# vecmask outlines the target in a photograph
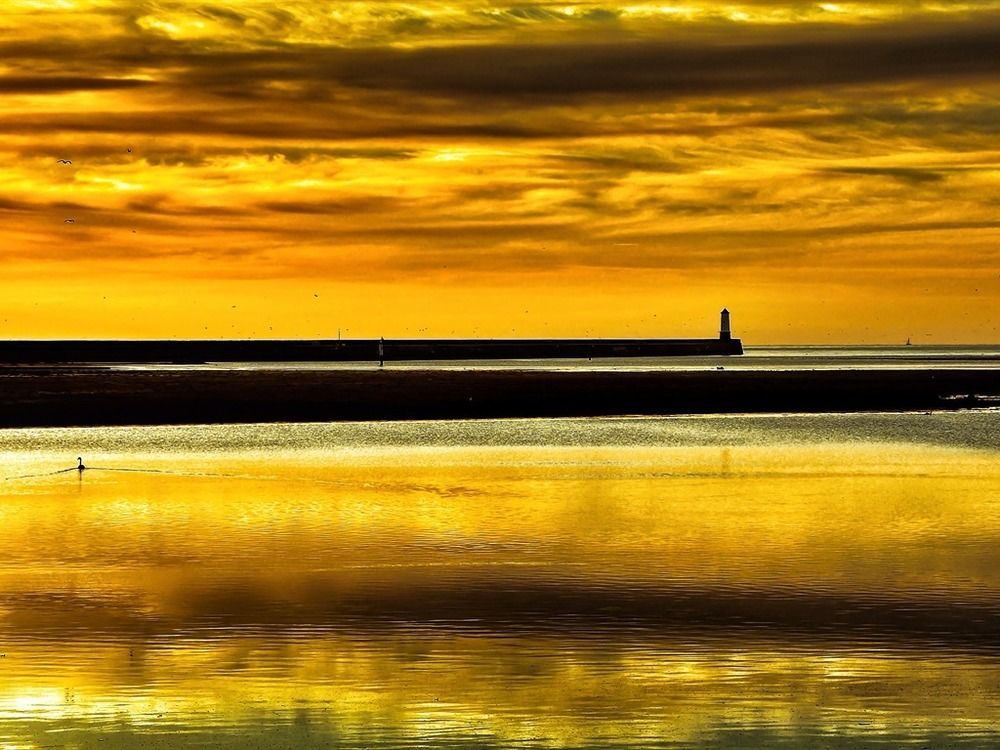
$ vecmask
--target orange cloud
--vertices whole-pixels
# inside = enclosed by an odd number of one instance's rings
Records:
[[[335,4],[322,11],[309,2],[174,3],[91,0],[71,4],[13,0],[0,41],[0,258],[4,260],[5,336],[321,335],[350,318],[359,332],[553,335],[684,334],[723,304],[739,307],[749,341],[898,340],[894,317],[901,307],[936,340],[996,341],[1000,279],[996,80],[1000,17],[995,3],[798,3],[754,2],[676,7],[635,4]],[[320,284],[342,303],[304,322],[299,303]],[[789,313],[822,299],[823,315]],[[227,310],[225,327],[211,319],[214,307]],[[258,305],[261,293],[285,306]]]

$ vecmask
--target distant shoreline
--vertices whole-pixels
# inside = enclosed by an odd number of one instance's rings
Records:
[[[127,371],[82,367],[0,367],[0,427],[91,426],[537,417],[564,417],[791,412],[913,411],[967,408],[1000,405],[1000,370],[949,370],[657,371],[447,370],[155,370]]]

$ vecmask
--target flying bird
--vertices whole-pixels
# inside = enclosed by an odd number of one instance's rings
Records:
[[[63,164],[70,165],[74,162],[68,159],[59,159],[58,158],[57,163]]]
[[[75,219],[73,218],[66,218],[65,220],[64,218],[64,223],[70,224],[74,224],[75,223]]]

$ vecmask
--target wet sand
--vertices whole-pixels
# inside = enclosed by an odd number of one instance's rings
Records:
[[[260,371],[111,370],[89,367],[0,367],[0,427],[283,422],[687,414],[710,413],[888,411],[955,409],[996,405],[1000,399],[1000,372],[992,370],[859,370],[815,371],[601,372],[460,370]]]

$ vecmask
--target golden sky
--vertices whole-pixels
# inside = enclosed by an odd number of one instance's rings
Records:
[[[745,2],[385,2],[110,0],[3,0],[0,21],[0,335],[11,337],[280,337],[472,335],[714,335],[721,306],[734,310],[734,330],[748,342],[996,342],[1000,336],[1000,1]]]

